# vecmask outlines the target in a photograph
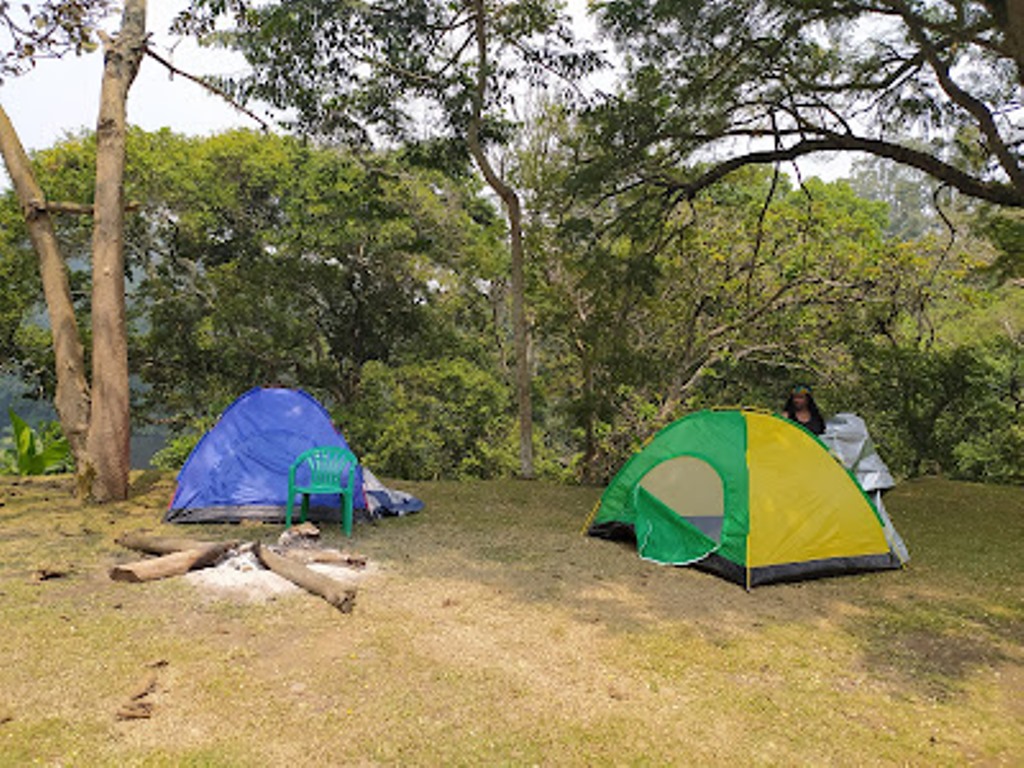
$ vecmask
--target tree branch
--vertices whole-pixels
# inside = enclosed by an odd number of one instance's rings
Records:
[[[251,111],[236,101],[227,93],[196,76],[182,70],[155,52],[147,45],[144,52],[166,68],[173,75],[179,75],[199,85],[222,99],[234,108],[259,123],[263,131],[269,131],[269,124]]]
[[[25,217],[35,217],[44,212],[51,213],[64,213],[76,215],[94,215],[95,209],[94,204],[88,204],[69,202],[54,202],[42,200],[31,200],[25,208]],[[141,206],[140,202],[135,201],[124,204],[124,211],[128,212],[138,210]]]
[[[749,153],[733,157],[715,165],[698,177],[689,181],[662,180],[661,184],[672,191],[676,197],[691,198],[734,171],[749,165],[760,165],[792,160],[819,152],[840,151],[858,151],[884,158],[918,169],[969,196],[1007,207],[1024,208],[1024,188],[1018,188],[1012,184],[981,180],[931,155],[899,144],[847,134],[824,133],[819,137],[802,140],[788,147]]]
[[[965,91],[953,80],[947,63],[940,58],[938,52],[922,28],[919,22],[903,4],[899,2],[899,7],[903,12],[904,20],[914,39],[918,44],[946,94],[974,118],[979,129],[988,141],[990,149],[998,159],[1001,166],[1017,189],[1024,192],[1024,171],[1003,139],[987,106],[981,101]]]

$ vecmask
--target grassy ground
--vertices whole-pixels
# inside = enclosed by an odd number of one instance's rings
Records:
[[[760,588],[750,593],[707,574],[644,563],[628,547],[579,535],[599,491],[522,482],[397,484],[428,502],[421,515],[357,527],[351,546],[377,566],[360,584],[355,612],[347,615],[302,592],[255,604],[224,598],[178,578],[143,584],[114,583],[106,574],[113,564],[137,558],[113,542],[119,533],[144,527],[163,534],[274,540],[279,526],[174,528],[159,523],[174,481],[169,475],[138,475],[129,503],[82,509],[68,499],[66,480],[0,478],[0,765],[150,766],[499,765],[1020,765],[1024,755],[1024,583],[1020,566],[1024,524],[1024,489],[924,480],[891,491],[886,503],[914,558],[907,570]],[[152,675],[157,682],[150,719],[120,720],[114,715],[137,687]]]

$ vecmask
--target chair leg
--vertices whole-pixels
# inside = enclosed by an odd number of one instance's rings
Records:
[[[309,511],[309,493],[303,493],[302,496],[301,511],[300,522],[305,522],[307,518]]]
[[[353,522],[353,500],[351,494],[342,494],[343,516],[343,529],[346,537],[351,537]]]
[[[293,494],[289,491],[289,497],[287,501],[286,508],[286,512],[285,527],[290,529],[292,520],[293,506]]]

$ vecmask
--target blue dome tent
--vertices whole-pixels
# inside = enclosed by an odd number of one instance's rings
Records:
[[[315,446],[348,447],[343,435],[336,430],[326,409],[312,396],[301,390],[278,388],[254,388],[240,396],[224,411],[216,424],[196,445],[179,473],[176,491],[164,520],[173,523],[239,522],[245,520],[283,522],[287,494],[289,465],[300,453]],[[410,496],[384,488],[374,481],[370,493],[364,486],[364,473],[361,467],[356,476],[354,507],[374,514],[402,514],[422,509],[422,502]],[[313,496],[311,500],[311,519],[321,521],[340,521],[337,498]]]

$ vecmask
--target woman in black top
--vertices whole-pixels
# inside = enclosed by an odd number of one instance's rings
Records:
[[[816,435],[822,435],[825,430],[824,420],[815,402],[810,388],[805,385],[798,385],[793,387],[783,409],[783,415],[787,418],[800,424]]]

